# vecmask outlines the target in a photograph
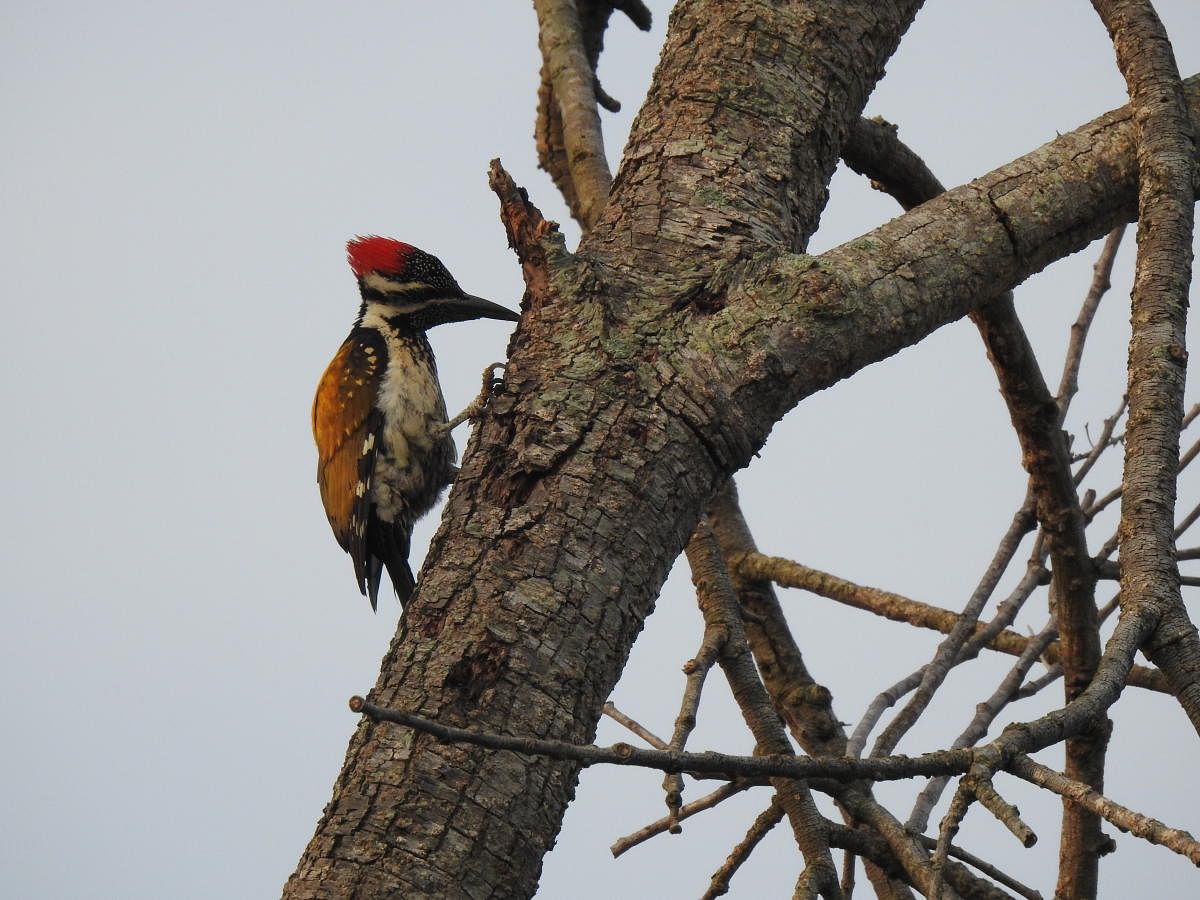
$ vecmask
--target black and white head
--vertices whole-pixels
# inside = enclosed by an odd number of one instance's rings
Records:
[[[404,242],[379,236],[366,236],[353,239],[347,243],[348,262],[358,281],[365,312],[369,307],[388,320],[401,319],[413,329],[424,330],[441,324],[484,318],[518,322],[519,314],[493,302],[465,293],[443,264],[434,256]]]

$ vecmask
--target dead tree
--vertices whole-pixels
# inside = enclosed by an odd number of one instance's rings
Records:
[[[594,74],[609,16],[617,9],[645,27],[649,14],[638,1],[535,0],[544,62],[537,131],[539,153],[585,233],[574,251],[496,161],[490,179],[527,288],[501,387],[477,423],[411,605],[368,700],[330,803],[284,896],[530,896],[583,764],[647,765],[666,771],[667,816],[627,840],[636,843],[742,790],[769,785],[770,804],[715,876],[708,895],[717,896],[766,830],[787,819],[802,859],[796,897],[845,897],[859,857],[878,896],[990,897],[1038,894],[952,842],[962,818],[976,802],[1028,845],[1035,836],[992,780],[1007,772],[1064,797],[1058,895],[1095,897],[1103,819],[1200,862],[1200,843],[1102,795],[1109,708],[1125,689],[1169,691],[1200,730],[1200,641],[1181,600],[1176,541],[1196,516],[1175,520],[1175,474],[1195,453],[1180,454],[1192,212],[1200,181],[1193,131],[1200,120],[1200,80],[1180,81],[1166,36],[1149,2],[1095,0],[1129,87],[1130,102],[964,186],[946,191],[892,127],[859,114],[921,3],[682,1],[674,9],[660,63],[615,178],[603,154],[598,105],[612,106]],[[1007,404],[1029,476],[1027,497],[963,611],[946,610],[758,553],[730,479],[761,448],[772,425],[804,398],[966,316],[976,324]],[[774,593],[774,581],[947,634],[930,663],[885,692],[849,735],[834,712],[834,696],[809,674]],[[685,549],[705,622],[673,735],[665,741],[628,722],[652,748],[590,746],[598,719],[673,561]],[[1125,222],[1140,222],[1127,399],[1089,452],[1074,456],[1062,430],[1084,339]],[[1009,292],[1026,277],[1109,233],[1056,393],[1051,390],[1020,324]],[[1014,655],[1013,668],[952,747],[911,758],[890,755],[955,664],[992,650]],[[805,255],[839,157],[897,198],[907,214],[819,257]],[[685,751],[704,681],[714,666],[726,676],[759,750],[753,758]],[[999,710],[1062,677],[1061,707],[988,738]],[[1123,484],[1105,497],[1077,493],[1080,480],[1118,435],[1126,446]],[[923,777],[932,779],[907,818],[874,799],[874,781]],[[1024,536],[1038,532],[1023,580],[986,622],[980,617]],[[1007,627],[1042,584],[1050,593],[1045,628],[1030,638]],[[1086,530],[1100,508],[1121,501],[1120,534],[1093,553]],[[714,795],[683,805],[681,772],[728,779]],[[952,778],[956,788],[936,840],[924,835],[932,807]],[[1038,765],[1028,754],[1065,742],[1065,772]],[[1096,583],[1119,578],[1119,602],[1098,608]],[[812,792],[830,795],[842,821],[821,815]],[[1102,646],[1098,622],[1119,609],[1115,633]],[[903,708],[867,743],[885,711],[911,692]],[[846,851],[840,879],[832,851]],[[1133,665],[1139,648],[1155,665]]]

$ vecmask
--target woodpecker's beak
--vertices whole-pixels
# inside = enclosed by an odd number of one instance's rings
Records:
[[[438,304],[438,319],[445,322],[457,322],[485,318],[515,322],[520,320],[519,314],[491,301],[471,295],[463,295],[459,297],[445,299]]]

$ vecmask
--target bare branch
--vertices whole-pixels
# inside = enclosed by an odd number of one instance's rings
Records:
[[[1166,674],[1194,727],[1200,732],[1200,638],[1183,605],[1174,555],[1173,518],[1187,351],[1185,329],[1191,271],[1194,206],[1195,144],[1192,125],[1168,36],[1149,0],[1092,0],[1114,42],[1118,64],[1127,82],[1136,130],[1139,177],[1138,250],[1132,302],[1133,331],[1129,354],[1129,405],[1121,525],[1123,615],[1144,618],[1152,624],[1145,652]]]
[[[891,873],[896,869],[896,863],[889,846],[877,836],[861,829],[853,829],[830,824],[830,844],[854,853]],[[986,882],[971,875],[966,868],[950,861],[946,867],[946,879],[959,896],[973,900],[1008,900],[1009,895]],[[1011,889],[1028,900],[1042,900],[1041,895],[985,861],[955,845],[950,846],[949,856],[967,862],[982,873]],[[915,847],[933,849],[937,843],[920,835],[912,842]]]
[[[958,613],[881,589],[857,584],[834,575],[783,558],[751,553],[737,556],[730,562],[743,577],[770,580],[782,587],[797,588],[891,620],[949,634],[960,618]],[[1027,643],[1027,638],[1015,632],[1004,629],[989,642],[989,646],[1007,653],[1019,654]],[[981,632],[985,626],[976,622],[975,633]]]
[[[958,831],[973,798],[970,790],[965,780],[960,782],[939,828],[939,835],[932,861],[933,877],[933,885],[927,896],[939,900],[942,896],[942,886],[944,878],[944,870],[950,844],[954,836]]]
[[[975,630],[978,618],[1016,552],[1024,535],[1033,527],[1029,497],[1015,515],[993,558],[972,595],[925,670],[913,697],[876,739],[871,752],[871,756],[882,756],[890,753],[927,707],[934,693],[942,683],[964,645]]]
[[[1124,414],[1127,407],[1127,398],[1123,396],[1120,405],[1115,413],[1104,421],[1102,432],[1074,475],[1075,485],[1080,485],[1104,451],[1113,444],[1112,433],[1117,423]]]
[[[653,747],[662,750],[667,749],[667,742],[663,740],[636,721],[619,710],[611,701],[607,701],[602,709],[602,713],[623,726],[628,730],[640,737]]]
[[[949,844],[948,856],[965,862],[985,875],[1011,889],[1028,900],[1043,900],[1041,893],[1016,880],[1006,873],[977,856],[954,844]],[[936,849],[937,841],[921,835],[920,841],[930,849]]]
[[[801,747],[810,755],[842,756],[846,748],[846,735],[840,719],[834,713],[830,691],[814,680],[807,669],[770,581],[748,578],[731,569],[744,621],[746,635],[764,683],[776,709]],[[739,506],[735,483],[730,478],[709,504],[708,519],[726,560],[757,553],[755,542]],[[839,805],[849,822],[854,820],[851,805],[885,822],[890,816],[871,798],[871,784],[866,780],[849,785],[837,797]],[[912,895],[904,884],[893,880],[870,860],[865,865],[869,879],[879,896],[891,900],[905,900]],[[926,865],[897,827],[882,833],[897,859],[906,858],[914,869]]]
[[[612,180],[605,153],[595,90],[595,73],[587,58],[579,14],[573,0],[534,0],[539,22],[539,43],[545,64],[543,82],[553,90],[543,89],[543,104],[557,107],[567,173],[558,173],[546,165],[546,151],[542,161],[560,183],[560,176],[569,174],[570,188],[558,183],[575,216],[585,230],[593,225],[606,204]],[[542,127],[539,127],[539,144],[543,143]]]
[[[1058,794],[1074,804],[1084,806],[1096,815],[1105,819],[1121,830],[1171,850],[1185,857],[1200,868],[1200,843],[1187,831],[1170,827],[1157,820],[1122,806],[1081,783],[1074,781],[1023,755],[1014,760],[1008,767],[1009,771],[1025,780]]]
[[[758,675],[742,624],[737,598],[716,540],[706,520],[702,520],[695,530],[685,550],[706,628],[706,645],[710,639],[719,648],[718,661],[749,729],[754,736],[757,752],[775,755],[791,754],[792,748],[768,693]],[[840,885],[822,824],[823,820],[804,781],[772,778],[776,798],[790,820],[795,838],[805,861],[806,884],[828,900],[841,900]]]
[[[695,656],[684,665],[683,670],[687,677],[679,713],[676,719],[673,735],[666,749],[676,751],[684,749],[688,738],[696,725],[697,713],[706,676],[722,650],[728,637],[728,630],[722,623],[706,622],[701,645]],[[678,823],[684,784],[680,773],[667,773],[663,783],[671,833],[678,833],[681,829]]]
[[[1022,699],[1032,696],[1062,676],[1062,666],[1055,663],[1048,665],[1047,672],[1042,676],[1029,682],[1016,691],[1013,697],[1014,700]],[[1099,609],[1098,616],[1099,621],[1102,625],[1119,607],[1119,592]],[[1156,670],[1147,670],[1153,672],[1160,682],[1164,690],[1168,690],[1165,677]]]
[[[963,773],[972,765],[972,754],[950,750],[913,758],[899,757],[853,760],[845,758],[743,757],[711,753],[679,753],[637,749],[621,744],[606,748],[550,740],[481,733],[445,725],[415,715],[378,707],[358,697],[351,698],[351,709],[373,719],[405,725],[445,741],[469,743],[494,749],[573,760],[588,765],[603,763],[638,766],[669,771],[695,770],[726,776],[739,771],[755,778],[778,776],[789,778],[821,777],[848,780],[866,777],[878,780],[891,780],[916,774]],[[1190,834],[1125,808],[1021,755],[1003,768],[1031,782],[1088,807],[1122,829],[1181,854],[1200,866],[1200,844]],[[1028,846],[1034,838],[1013,809],[989,785],[972,783],[969,789]],[[740,785],[729,785],[731,791]]]
[[[1200,504],[1197,504],[1180,522],[1174,529],[1173,536],[1176,538],[1180,537],[1200,516]]]
[[[833,713],[829,692],[814,682],[804,666],[770,582],[737,574],[737,587],[753,652],[775,704],[803,748],[811,754],[842,754],[847,746],[842,724]],[[904,878],[914,884],[930,884],[931,876],[927,853],[917,840],[890,813],[872,798],[869,781],[855,781],[834,792],[836,802],[850,821],[860,821],[880,834],[887,848],[888,860],[878,855],[864,857],[868,877],[879,896],[898,900],[912,896],[905,882],[895,880],[897,864],[902,869]],[[735,487],[731,479],[710,504],[709,516],[726,558],[741,558],[758,552],[738,505]],[[952,873],[956,887],[964,896],[989,897],[988,886],[965,870],[955,869]]]
[[[1022,448],[1023,464],[1029,473],[1031,487],[1037,499],[1038,515],[1053,563],[1050,600],[1057,627],[1066,701],[1076,698],[1091,681],[1099,661],[1101,649],[1095,597],[1096,574],[1085,536],[1086,519],[1080,507],[1070,466],[1069,450],[1060,427],[1061,409],[1050,394],[1025,333],[1018,323],[1011,299],[983,306],[973,317],[984,338]],[[1101,842],[1100,820],[1079,806],[1063,807],[1061,866],[1083,872],[1096,873]],[[1066,771],[1071,778],[1101,789],[1111,722],[1102,714],[1091,727],[1066,739]],[[987,781],[978,782],[979,799],[998,800]]]
[[[972,802],[977,801],[996,817],[1027,849],[1037,842],[1037,836],[1021,818],[1018,810],[1002,798],[990,782],[993,770],[989,765],[975,762],[969,773],[963,777],[940,827],[936,850],[933,858],[934,884],[929,897],[941,897],[941,885],[945,875],[947,858],[952,838],[956,833]]]
[[[728,893],[730,880],[736,872],[766,835],[781,821],[784,815],[784,810],[777,800],[773,799],[770,805],[754,821],[743,839],[731,852],[726,860],[712,877],[709,887],[702,896],[702,900],[710,900]]]
[[[547,245],[556,243],[560,252],[565,253],[557,224],[544,218],[539,210],[530,200],[525,190],[517,185],[497,158],[489,164],[489,185],[500,201],[500,216],[506,230],[509,244],[516,252],[520,263],[529,301],[529,310],[536,311],[549,302],[553,295],[550,286],[550,265]]]
[[[617,840],[611,845],[610,850],[614,858],[657,835],[671,831],[672,822],[682,821],[696,814],[715,807],[725,800],[753,787],[769,785],[767,779],[741,779],[724,785],[711,793],[681,807],[674,819],[669,815],[648,824],[639,830]]]
[[[871,179],[873,186],[889,194],[907,211],[944,192],[945,188],[920,157],[899,139],[897,126],[879,117],[871,119],[859,119],[852,127],[841,157],[852,170]]]
[[[1085,512],[1085,519],[1090,522],[1102,511],[1123,495],[1123,486],[1118,485],[1102,498],[1089,504]],[[1182,471],[1200,455],[1200,439],[1197,439],[1179,459],[1177,473]],[[1103,553],[1102,558],[1107,555]]]
[[[487,733],[446,725],[412,713],[379,707],[356,695],[350,699],[350,709],[374,720],[402,725],[427,734],[444,743],[465,743],[492,749],[573,761],[585,766],[606,764],[655,769],[666,772],[696,772],[732,779],[741,777],[754,779],[775,777],[793,779],[817,777],[846,781],[864,778],[878,781],[966,772],[971,760],[971,751],[943,751],[914,757],[898,756],[863,759],[839,757],[800,757],[784,755],[742,756],[710,752],[666,751],[633,747],[622,742],[606,747],[555,740]]]
[[[1056,404],[1049,393],[1031,347],[1016,314],[1010,292],[971,313],[985,343],[1022,446],[1024,463],[1030,474],[1030,486],[1055,561],[1052,594],[1058,601],[1069,699],[1089,681],[1100,654],[1093,593],[1095,580],[1084,534],[1085,523],[1071,477],[1069,451],[1060,429],[1075,383],[1084,337],[1109,277],[1098,268],[1095,289],[1090,292],[1073,332],[1073,341],[1064,370],[1060,403]],[[894,129],[875,129],[872,148],[885,147],[891,152],[876,152],[859,170],[869,169],[908,209],[943,192],[942,185],[917,156],[897,141]],[[980,598],[978,591],[923,674],[915,696],[877,740],[872,754],[888,753],[923,711],[958,654],[991,589]],[[1101,785],[1107,731],[1068,740],[1068,758],[1074,774]],[[1108,271],[1119,238],[1117,234],[1108,257]],[[888,166],[896,159],[902,166]]]
[[[1111,273],[1126,226],[1120,225],[1107,235],[1101,254],[1093,267],[1093,278],[1075,323],[1071,327],[1067,352],[1057,396],[1059,411],[1058,423],[1060,427],[1065,420],[1071,400],[1078,391],[1078,375],[1087,335],[1101,300],[1111,286]]]
[[[1051,621],[1039,634],[1029,641],[1027,647],[990,697],[976,707],[975,716],[951,746],[957,748],[972,746],[986,734],[991,724],[1003,709],[1017,696],[1017,692],[1031,667],[1054,640],[1057,634],[1056,626]],[[945,777],[931,779],[918,797],[906,826],[918,833],[925,832],[930,814],[949,780]]]
[[[732,553],[730,563],[741,577],[774,581],[781,586],[799,588],[893,620],[946,633],[950,632],[959,619],[959,614],[890,592],[857,584],[783,558],[767,556],[756,551]],[[960,659],[972,658],[977,648],[972,642],[979,637],[981,645],[1014,656],[1021,656],[1030,645],[1030,638],[1000,626],[993,631],[996,620],[985,624],[975,623],[973,639],[965,645]],[[1134,665],[1129,674],[1128,684],[1169,694],[1169,687],[1160,671]],[[889,690],[892,698],[885,708],[919,684],[919,673],[905,679]],[[1037,584],[1039,571],[1026,575],[1025,589]],[[1044,652],[1048,661],[1058,661],[1058,651],[1053,645]],[[1022,587],[1015,596],[1028,595]]]

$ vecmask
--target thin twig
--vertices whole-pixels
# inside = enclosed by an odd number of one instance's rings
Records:
[[[1061,664],[1054,663],[1049,665],[1045,674],[1028,682],[1017,690],[1012,697],[1013,700],[1025,699],[1038,693],[1043,689],[1062,677],[1063,673]],[[1098,610],[1098,620],[1101,625],[1108,619],[1111,614],[1119,608],[1119,592]],[[1157,673],[1160,677],[1162,673]]]
[[[799,587],[814,593],[893,620],[948,633],[959,617],[951,611],[883,590],[859,585],[785,559],[752,552],[731,554],[730,560],[741,577],[772,580],[784,587]],[[998,608],[996,617],[987,623],[975,625],[975,635],[964,645],[959,661],[972,658],[984,646],[1014,656],[1020,656],[1028,646],[1029,638],[1006,628],[1039,581],[1044,571],[1035,563],[1031,563],[1022,581]],[[902,680],[875,699],[884,701],[879,709],[864,713],[862,721],[874,718],[919,683],[922,669]],[[1136,665],[1130,672],[1129,685],[1161,692],[1170,692],[1160,672]],[[849,740],[852,747],[858,740],[858,730]],[[1058,656],[1052,646],[1047,653],[1054,660]]]
[[[849,851],[890,871],[894,868],[894,862],[889,858],[890,848],[879,836],[867,830],[850,828],[829,822],[829,834],[831,846]],[[965,867],[949,861],[946,867],[946,878],[959,896],[991,900],[1010,900],[1010,895],[971,874]],[[1016,880],[978,857],[953,844],[949,847],[949,857],[966,862],[985,875],[1004,885],[1028,900],[1043,900],[1040,893]],[[921,835],[912,838],[912,845],[922,851],[936,849],[936,841]],[[931,872],[928,885],[933,884]]]
[[[607,701],[602,708],[602,713],[623,726],[628,730],[640,737],[656,749],[664,750],[668,748],[668,743],[635,720],[620,711],[611,701]]]
[[[932,858],[933,884],[928,896],[937,900],[941,899],[945,865],[951,842],[967,812],[973,796],[964,778],[959,784],[940,826],[935,851]]]
[[[1018,808],[1004,799],[994,787],[990,776],[977,780],[968,775],[967,779],[979,803],[1010,831],[1025,848],[1031,848],[1037,841],[1037,835],[1021,817]]]
[[[1072,780],[1024,755],[1014,760],[1008,767],[1008,771],[1032,783],[1055,793],[1103,818],[1121,830],[1166,848],[1189,859],[1195,865],[1200,867],[1200,843],[1187,831],[1168,826],[1160,821],[1122,806],[1083,784]]]
[[[672,737],[667,749],[677,751],[684,749],[688,738],[696,726],[698,709],[706,676],[723,648],[728,636],[728,630],[721,624],[706,624],[701,644],[695,656],[684,665],[683,670],[686,675],[686,682]],[[684,785],[682,774],[669,772],[664,778],[663,785],[669,820],[669,829],[673,834],[680,832],[679,817]]]
[[[1006,599],[999,604],[992,620],[985,625],[976,625],[976,633],[961,647],[953,666],[974,658],[984,646],[1020,657],[1028,645],[1029,639],[1005,629],[1016,617],[1023,605],[1041,581],[1045,552],[1040,534],[1034,543],[1025,574]],[[902,696],[922,683],[928,663],[876,697],[866,711],[850,742],[850,748],[857,755],[865,743],[865,739],[883,713]],[[1052,654],[1054,648],[1048,648],[1047,653]]]
[[[1086,517],[1089,522],[1108,506],[1123,495],[1123,486],[1117,486],[1097,502],[1090,504],[1086,512]],[[1200,439],[1197,439],[1179,458],[1177,473],[1181,473],[1200,453]]]
[[[1007,887],[1029,900],[1043,900],[1041,893],[1034,889],[1018,881],[990,863],[958,846],[952,843],[948,847],[948,856],[963,861],[990,878]],[[919,839],[928,849],[935,850],[937,845],[937,840],[920,834]]]
[[[865,746],[866,739],[886,710],[892,707],[902,697],[913,690],[922,682],[926,666],[923,666],[875,696],[862,715],[847,744],[847,755],[858,757]]]
[[[1076,321],[1071,327],[1067,352],[1057,396],[1059,415],[1058,423],[1060,428],[1065,420],[1069,405],[1078,390],[1078,375],[1087,335],[1101,300],[1111,286],[1111,274],[1115,260],[1126,226],[1122,223],[1107,236],[1100,255],[1093,267],[1093,278]]]
[[[748,552],[731,560],[742,577],[771,580],[782,587],[800,588],[809,592],[888,619],[948,634],[959,620],[958,613],[884,590],[858,584],[786,559]],[[1016,632],[1001,630],[987,644],[995,649],[1018,656],[1028,640]],[[988,626],[977,623],[975,627],[977,634]]]
[[[1046,550],[1040,532],[1031,550],[1025,573],[1007,597],[998,604],[995,614],[991,620],[968,640],[960,653],[960,659],[971,659],[985,646],[992,646],[1013,622],[1029,598],[1041,583],[1046,572],[1045,568]],[[1029,639],[1022,636],[1021,650],[1014,655],[1022,655]]]
[[[729,798],[757,786],[763,786],[770,783],[764,779],[742,779],[726,784],[705,796],[682,806],[678,813],[677,821],[682,821],[694,815],[712,808]],[[668,832],[671,826],[672,820],[670,816],[665,816],[648,824],[639,830],[617,840],[611,845],[610,850],[614,858],[657,835]]]
[[[1200,516],[1200,503],[1198,503],[1179,523],[1174,529],[1173,535],[1176,539],[1189,529]]]
[[[701,900],[711,900],[729,892],[729,881],[761,841],[784,817],[784,809],[774,798],[768,808],[756,818],[739,844],[735,846],[725,861],[712,876],[709,887],[702,896]]]
[[[1074,477],[1075,485],[1079,486],[1103,453],[1112,443],[1112,435],[1117,423],[1125,413],[1127,408],[1127,399],[1124,395],[1117,410],[1111,417],[1104,420],[1103,429],[1092,448],[1090,453],[1085,457],[1081,466],[1075,472]]]
[[[991,696],[976,707],[975,715],[964,731],[955,739],[951,747],[960,748],[972,746],[985,736],[991,724],[1003,709],[1015,699],[1017,692],[1030,669],[1057,635],[1057,628],[1052,619],[1038,635],[1031,639],[1025,651],[1002,680]],[[927,826],[929,816],[948,782],[948,778],[932,778],[917,798],[907,824],[914,832],[923,833]]]
[[[1033,526],[1034,499],[1031,490],[1021,507],[1014,516],[989,565],[954,626],[939,646],[923,675],[922,680],[913,697],[876,739],[871,752],[871,756],[884,756],[891,752],[927,707],[934,693],[944,680],[959,652],[973,632],[980,613],[995,589],[1025,535]]]

